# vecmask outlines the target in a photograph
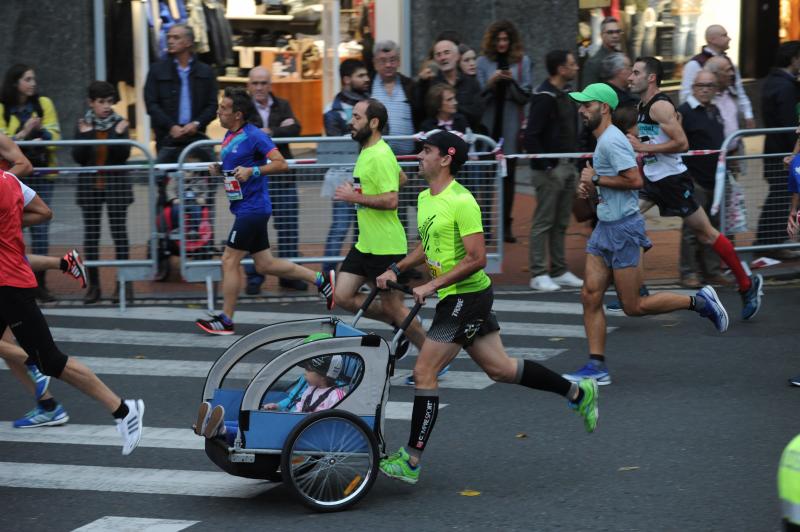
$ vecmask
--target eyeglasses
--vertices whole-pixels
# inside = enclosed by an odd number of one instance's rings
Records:
[[[717,87],[718,86],[714,83],[697,83],[693,84],[694,89],[695,88],[702,89],[713,89]]]
[[[380,64],[398,64],[400,60],[399,59],[398,57],[389,57],[387,58],[383,58],[377,59],[377,63]]]
[[[611,35],[622,34],[623,32],[623,30],[619,29],[615,30],[605,30],[604,33],[611,34]]]

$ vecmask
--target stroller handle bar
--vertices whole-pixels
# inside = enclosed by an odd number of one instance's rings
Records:
[[[392,289],[398,290],[413,296],[413,292],[411,288],[407,285],[402,285],[392,281],[387,281],[387,286]]]

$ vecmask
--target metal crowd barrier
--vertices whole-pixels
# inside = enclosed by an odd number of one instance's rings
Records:
[[[274,254],[297,263],[337,263],[342,261],[354,242],[356,233],[355,211],[352,205],[334,205],[332,195],[336,185],[351,176],[357,155],[357,144],[348,138],[326,137],[273,138],[277,144],[314,143],[318,145],[316,158],[289,160],[289,169],[286,173],[268,175],[273,211],[268,231],[271,248]],[[179,254],[183,279],[192,282],[205,281],[209,311],[214,309],[213,282],[221,279],[221,254],[233,221],[220,176],[209,176],[203,161],[189,161],[192,150],[220,145],[220,141],[204,140],[188,145],[179,156],[175,178],[175,197],[183,199],[173,205],[176,211],[174,228],[171,235],[161,235],[173,242]],[[460,172],[457,179],[473,192],[482,209],[487,248],[487,272],[500,272],[503,257],[502,194],[500,164],[489,154],[489,160],[470,160]],[[418,175],[418,162],[404,160],[411,157],[399,157],[401,167],[410,180],[401,190],[399,209],[411,250],[418,240],[416,225],[416,196],[427,186]],[[488,137],[476,136],[468,140],[481,142],[485,149],[492,150],[496,144]],[[417,140],[414,136],[387,136],[384,140]],[[341,240],[337,245],[333,234],[337,231]],[[252,259],[246,259],[242,264],[252,264]]]
[[[80,250],[87,268],[116,267],[120,310],[124,311],[126,306],[126,281],[151,280],[157,271],[157,243],[155,222],[156,184],[153,164],[154,158],[145,146],[132,140],[62,140],[58,141],[21,141],[16,143],[23,148],[105,146],[109,149],[126,146],[140,150],[148,163],[140,165],[44,167],[35,168],[33,176],[21,179],[37,192],[56,214],[52,222],[27,229],[28,252],[32,254],[62,254],[74,247]]]
[[[737,251],[761,251],[796,248],[800,247],[799,242],[789,242],[786,230],[792,195],[787,191],[788,169],[783,163],[783,158],[791,153],[727,155],[729,147],[744,137],[757,136],[778,133],[795,133],[796,127],[783,128],[738,130],[724,140],[718,160],[712,213],[720,212],[721,232],[733,240]],[[730,181],[734,176],[735,184]]]

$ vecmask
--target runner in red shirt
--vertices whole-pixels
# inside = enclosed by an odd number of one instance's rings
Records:
[[[44,222],[52,218],[52,211],[31,189],[20,182],[14,174],[0,170],[0,331],[9,326],[20,345],[44,375],[61,379],[101,403],[111,412],[117,423],[117,429],[123,439],[123,455],[130,454],[139,443],[143,428],[142,420],[145,403],[141,400],[123,400],[112,391],[87,367],[73,358],[69,358],[58,349],[53,340],[48,325],[37,304],[34,296],[36,281],[25,255],[25,248],[21,227]]]

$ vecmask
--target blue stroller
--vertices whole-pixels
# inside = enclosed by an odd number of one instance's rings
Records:
[[[241,338],[228,348],[211,367],[204,386],[202,400],[224,407],[226,436],[206,439],[206,453],[217,466],[232,475],[274,481],[283,481],[291,492],[312,509],[324,512],[343,510],[363,499],[376,479],[380,457],[386,453],[383,432],[390,377],[393,373],[395,349],[403,333],[419,311],[421,304],[416,304],[389,344],[379,336],[360,331],[355,326],[379,291],[373,288],[356,315],[351,327],[333,316],[276,323],[262,328]],[[340,356],[339,367],[333,383],[342,398],[329,409],[311,412],[301,410],[298,400],[307,384],[303,377],[303,370],[313,358]],[[390,287],[410,293],[410,288],[392,283]],[[319,340],[305,341],[311,334]]]

